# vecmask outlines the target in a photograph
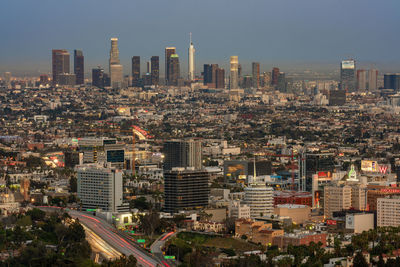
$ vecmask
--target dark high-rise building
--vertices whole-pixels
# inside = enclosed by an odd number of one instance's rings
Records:
[[[95,87],[103,88],[105,86],[104,81],[104,69],[103,69],[99,67],[97,68],[92,69],[92,86],[97,86]]]
[[[280,73],[280,69],[276,67],[275,66],[272,70],[271,77],[271,85],[278,85],[278,78]]]
[[[217,74],[218,64],[204,64],[204,85],[209,85],[207,86],[216,88]]]
[[[80,50],[74,50],[74,73],[76,77],[76,84],[79,85],[84,84],[84,59],[83,52]]]
[[[191,140],[186,140],[188,141],[179,140],[169,141],[165,142],[163,146],[164,160],[164,170],[170,170],[175,167],[193,167],[196,169],[202,169],[202,145],[200,140]]]
[[[319,172],[333,173],[335,169],[335,155],[332,153],[324,153],[316,154],[306,153],[305,164],[300,164],[300,173],[305,173],[306,177],[306,191],[312,192],[312,180],[313,175]],[[339,92],[343,90],[335,90]]]
[[[204,64],[203,81],[204,85],[207,85],[208,87],[215,88],[216,86],[216,72],[218,68],[218,64]]]
[[[147,73],[143,75],[142,78],[142,82],[144,86],[150,86],[152,85],[151,78],[151,74],[149,73]]]
[[[255,88],[259,88],[260,86],[260,63],[258,62],[253,62],[252,65],[252,87]]]
[[[340,89],[349,91],[350,92],[354,92],[356,89],[356,69],[355,60],[351,59],[349,60],[344,60],[341,62],[340,77]]]
[[[214,87],[219,88],[223,88],[221,89],[225,88],[225,73],[224,69],[221,68],[217,68],[216,71],[216,86]]]
[[[241,87],[247,89],[252,87],[252,76],[250,75],[245,75],[244,74],[243,79]]]
[[[204,64],[203,69],[203,84],[206,85],[212,82],[212,72],[211,65],[209,64]]]
[[[151,59],[151,84],[157,86],[159,85],[159,56],[152,56]]]
[[[59,84],[59,77],[57,77],[61,74],[69,73],[70,71],[70,55],[68,51],[64,49],[53,49],[52,52],[52,65],[53,83],[54,85]]]
[[[167,85],[177,86],[178,85],[178,81],[180,77],[180,70],[179,57],[177,54],[173,54],[169,57],[168,68],[168,81]]]
[[[57,75],[58,83],[59,85],[63,85],[74,86],[76,83],[76,75],[71,73],[62,73]]]
[[[73,169],[75,166],[80,164],[80,153],[76,151],[65,151],[64,154],[65,167]]]
[[[133,87],[137,87],[140,86],[140,56],[133,56],[132,59],[132,85]]]
[[[346,91],[344,90],[330,90],[329,95],[329,105],[332,106],[341,106],[345,104],[346,102]]]
[[[384,74],[384,88],[387,89],[394,89],[395,91],[399,91],[400,89],[400,73],[395,73],[397,74]]]
[[[174,54],[176,54],[176,48],[174,47],[166,47],[165,50],[165,80],[167,85],[169,85],[169,80],[171,79],[169,71],[170,69],[170,57]]]
[[[164,187],[165,203],[164,208],[166,212],[175,213],[182,210],[205,207],[208,205],[209,193],[209,188],[208,184],[209,180],[209,176],[208,172],[204,171],[180,170],[164,171]]]
[[[106,73],[104,73],[103,78],[103,83],[104,87],[110,87],[111,85],[111,80],[110,76]]]
[[[284,72],[280,72],[278,76],[278,78],[277,89],[281,92],[287,92],[287,83],[286,79],[285,74]]]

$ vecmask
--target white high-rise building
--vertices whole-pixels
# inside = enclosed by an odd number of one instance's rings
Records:
[[[238,56],[231,56],[230,59],[230,89],[238,89],[239,87],[239,67]]]
[[[394,196],[390,198],[378,198],[377,201],[377,227],[391,226],[395,227],[400,226],[400,198],[396,196]]]
[[[111,45],[109,63],[109,69],[111,86],[114,88],[121,88],[123,80],[123,67],[120,63],[119,56],[118,42],[118,38],[111,38]]]
[[[188,51],[188,79],[190,80],[194,80],[195,74],[194,75],[195,71],[195,49],[191,38],[192,34],[190,32],[190,45]]]
[[[273,214],[274,210],[273,195],[273,187],[268,187],[264,184],[251,184],[244,189],[245,194],[244,199],[242,203],[248,205],[250,208],[250,217],[252,218],[261,217],[267,215]]]
[[[126,209],[123,205],[123,183],[122,172],[113,168],[104,168],[103,166],[95,164],[90,164],[86,165],[81,165],[76,167],[77,173],[77,187],[78,198],[80,199],[83,209],[100,209],[103,211],[113,212],[122,211]]]

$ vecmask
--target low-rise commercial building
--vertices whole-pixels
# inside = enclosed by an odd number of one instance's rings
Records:
[[[303,245],[307,245],[307,246],[312,242],[316,243],[317,245],[320,241],[322,243],[322,247],[326,247],[326,241],[327,235],[324,233],[314,233],[306,231],[307,232],[294,233],[286,234],[279,236],[274,237],[273,240],[273,245],[277,246],[281,249],[286,250],[289,245],[298,246]]]
[[[294,223],[298,224],[302,224],[309,220],[310,218],[311,211],[311,207],[309,206],[304,205],[288,204],[284,204],[280,205],[277,205],[274,210],[274,214],[276,214],[279,216],[284,217],[286,216],[291,218],[293,222]]]

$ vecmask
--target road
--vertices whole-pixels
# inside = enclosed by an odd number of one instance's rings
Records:
[[[88,239],[96,242],[103,251],[107,252],[109,256],[115,255],[115,251],[119,253],[123,254],[127,256],[133,255],[137,260],[138,266],[149,267],[166,266],[161,261],[152,255],[146,252],[139,249],[130,243],[129,241],[117,234],[117,232],[113,225],[110,224],[106,221],[90,214],[81,212],[74,210],[67,209],[68,214],[73,218],[77,218],[83,226],[91,230],[87,232]],[[56,208],[46,207],[39,207],[45,210],[54,209]]]
[[[177,232],[169,232],[162,235],[155,241],[153,243],[150,248],[152,253],[159,258],[164,265],[165,266],[177,266],[176,261],[168,260],[164,259],[164,255],[161,249],[164,247],[166,241],[167,241],[171,238],[177,234]]]
[[[86,236],[86,238],[92,248],[93,251],[96,252],[100,253],[103,257],[109,260],[113,260],[122,256],[122,254],[112,247],[107,243],[91,230],[82,223],[83,226],[85,230]]]

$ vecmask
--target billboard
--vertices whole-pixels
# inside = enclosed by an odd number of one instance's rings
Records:
[[[390,173],[391,167],[390,169],[390,165],[386,164],[378,164],[378,162],[377,161],[367,160],[362,160],[361,163],[361,170],[365,172],[379,173],[384,175]]]
[[[242,180],[246,179],[248,172],[248,166],[247,161],[225,161],[224,164],[224,173],[225,177],[231,180]]]
[[[353,229],[355,228],[354,221],[354,215],[352,214],[348,215],[346,215],[346,229]]]
[[[353,60],[343,60],[342,63],[342,69],[355,69],[355,61]]]
[[[337,221],[335,220],[326,220],[326,224],[329,225],[337,225]]]
[[[318,180],[331,180],[332,178],[332,173],[329,171],[320,171],[316,174],[318,174]]]
[[[361,170],[367,172],[378,172],[378,165],[377,161],[366,160],[362,160],[361,163]]]

